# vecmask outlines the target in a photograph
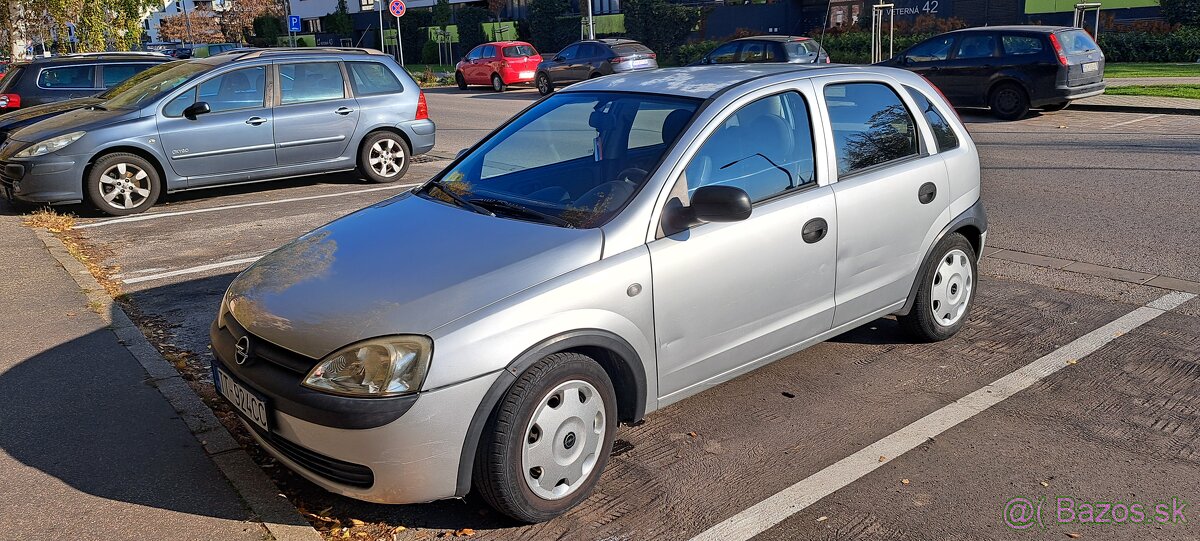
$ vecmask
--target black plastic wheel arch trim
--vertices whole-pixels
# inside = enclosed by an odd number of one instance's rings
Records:
[[[610,332],[597,329],[582,329],[563,333],[547,339],[528,349],[509,364],[492,384],[477,407],[467,431],[460,457],[456,490],[456,495],[460,497],[466,496],[471,491],[473,467],[482,433],[499,402],[524,371],[538,361],[551,354],[574,348],[593,347],[608,349],[616,354],[621,377],[628,378],[634,389],[633,403],[625,406],[632,409],[623,421],[636,422],[644,417],[647,392],[647,388],[644,365],[634,349],[627,341]],[[618,412],[622,408],[618,397]]]
[[[952,220],[937,236],[928,249],[918,270],[903,308],[894,314],[903,316],[910,313],[915,302],[917,293],[920,286],[926,264],[931,256],[933,251],[945,236],[966,226],[972,226],[979,230],[982,236],[987,230],[987,216],[981,198]],[[977,261],[982,257],[982,253],[975,254]]]

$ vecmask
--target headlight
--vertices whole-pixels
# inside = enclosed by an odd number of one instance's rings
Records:
[[[412,393],[418,391],[428,370],[432,347],[431,339],[423,336],[396,336],[369,340],[347,347],[328,356],[312,369],[303,382],[304,386],[324,392],[341,395],[363,397],[385,397]]]
[[[71,144],[84,136],[86,132],[82,131],[77,131],[57,137],[45,140],[30,146],[19,152],[13,157],[20,158],[29,158],[43,155],[60,150]]]

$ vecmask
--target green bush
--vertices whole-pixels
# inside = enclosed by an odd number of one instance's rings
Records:
[[[657,53],[658,57],[669,62],[675,58],[675,53],[702,18],[701,9],[674,3],[663,0],[625,0],[622,4],[626,32],[629,37],[638,40]]]
[[[680,47],[676,55],[676,60],[678,65],[687,65],[697,60],[706,55],[723,42],[715,40],[705,40],[686,44]]]
[[[438,42],[431,40],[426,40],[421,51],[421,62],[425,64],[435,64],[439,62]]]
[[[1200,59],[1200,27],[1181,27],[1170,33],[1132,32],[1100,32],[1099,43],[1107,62],[1194,62]]]
[[[528,17],[528,24],[531,43],[543,54],[553,54],[572,42],[578,39],[580,34],[580,21],[578,17],[566,16],[571,7],[566,0],[531,0],[529,4]]]
[[[466,7],[458,10],[456,14],[456,20],[459,33],[460,50],[464,55],[477,45],[487,42],[488,39],[482,25],[491,18],[489,13],[484,9],[476,7]]]

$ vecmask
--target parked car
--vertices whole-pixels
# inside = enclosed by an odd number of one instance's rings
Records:
[[[793,36],[762,35],[735,39],[722,44],[692,64],[697,65],[740,63],[783,62],[809,64],[831,62],[828,54],[818,42],[807,37]]]
[[[489,85],[497,92],[504,91],[510,84],[531,83],[534,79],[538,64],[542,62],[542,57],[531,44],[519,41],[489,42],[475,47],[456,64],[455,79],[459,89],[466,89],[470,85]]]
[[[172,59],[156,53],[135,52],[128,53],[73,54],[46,58],[38,57],[28,62],[15,63],[7,69],[8,75],[0,80],[0,114],[35,105],[96,95],[140,72]]]
[[[428,152],[434,145],[435,132],[423,93],[403,68],[387,55],[367,49],[265,49],[175,63],[96,104],[60,114],[11,132],[0,150],[0,182],[10,198],[26,202],[58,204],[86,200],[107,214],[122,215],[146,211],[163,193],[209,186],[359,169],[367,180],[380,183],[395,182],[405,175],[412,155]]]
[[[989,107],[996,117],[1006,120],[1022,119],[1031,107],[1049,111],[1062,110],[1071,101],[1101,94],[1104,90],[1104,54],[1086,30],[1071,27],[1035,26],[996,26],[959,30],[935,36],[912,47],[882,64],[904,68],[922,75],[938,87],[955,107]]]
[[[409,503],[464,496],[473,488],[496,509],[521,521],[543,522],[587,499],[607,463],[618,422],[635,423],[644,415],[806,347],[892,313],[919,340],[942,340],[955,334],[969,318],[988,224],[980,201],[979,158],[968,132],[933,86],[913,73],[892,68],[766,64],[759,66],[706,66],[624,74],[581,83],[534,104],[460,156],[420,188],[322,226],[256,262],[230,284],[210,331],[215,383],[265,450],[296,472],[332,492],[378,503]]]
[[[554,91],[556,87],[615,73],[620,73],[657,68],[656,54],[644,45],[634,40],[622,39],[599,39],[578,41],[566,47],[549,60],[541,62],[536,69],[536,85],[541,95],[546,95]]]

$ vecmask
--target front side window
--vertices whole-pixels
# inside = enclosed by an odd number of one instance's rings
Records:
[[[38,86],[47,89],[90,89],[95,88],[95,66],[91,65],[84,66],[74,66],[43,69],[39,75]]]
[[[956,53],[956,59],[964,59],[985,58],[994,56],[995,52],[995,36],[988,34],[982,35],[965,35],[961,40]]]
[[[911,63],[922,62],[942,61],[947,59],[954,40],[953,36],[936,37],[915,46],[905,54],[906,61]]]
[[[683,173],[689,199],[696,189],[710,185],[727,185],[743,189],[755,203],[795,189],[815,185],[814,151],[808,107],[801,95],[795,92],[785,92],[757,100],[743,107],[725,119],[717,130],[713,132],[693,157]]]
[[[561,51],[559,54],[564,60],[571,60],[577,57],[579,46],[577,45],[571,45]]]
[[[443,185],[457,195],[507,217],[532,220],[531,213],[513,211],[513,204],[552,217],[551,223],[563,222],[573,227],[598,227],[615,215],[651,175],[661,159],[698,108],[700,100],[667,96],[611,92],[574,92],[553,94],[508,124],[439,178]],[[450,204],[454,203],[434,188],[422,194]]]
[[[314,62],[308,63],[282,64],[278,66],[280,85],[280,100],[282,105],[321,101],[333,99],[340,99],[345,97],[345,88],[341,70],[337,62]]]
[[[839,177],[882,164],[920,154],[916,125],[911,115],[895,91],[883,83],[848,83],[827,85],[824,90],[837,156]]]
[[[918,108],[925,117],[933,132],[939,152],[959,147],[959,140],[946,118],[926,95],[917,89],[908,86],[904,87],[916,103]]]
[[[207,102],[214,113],[243,109],[264,107],[265,89],[265,67],[259,66],[250,68],[240,69],[228,72],[201,83],[198,88],[199,94],[197,101]]]
[[[386,66],[377,62],[348,62],[346,65],[350,73],[352,86],[357,96],[364,96],[382,94],[397,93],[402,91],[402,85],[391,70]]]
[[[111,88],[135,75],[153,66],[151,64],[115,64],[102,66],[103,76],[103,84],[104,88]]]
[[[738,48],[741,44],[737,42],[731,42],[720,46],[710,54],[710,63],[717,64],[732,63],[736,62]]]
[[[1032,36],[1006,35],[1001,38],[1001,40],[1005,55],[1026,55],[1041,53],[1043,49],[1042,39]]]

